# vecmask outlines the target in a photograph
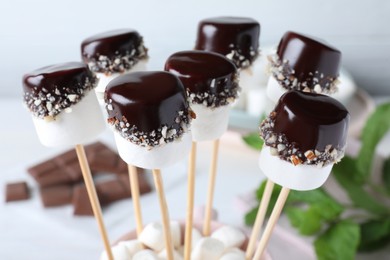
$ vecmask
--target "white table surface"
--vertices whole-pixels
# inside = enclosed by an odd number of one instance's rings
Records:
[[[25,168],[68,148],[45,148],[39,142],[29,114],[18,99],[0,99],[0,109],[3,121],[0,125],[0,196],[0,259],[38,259],[42,260],[49,259],[64,260],[98,259],[103,247],[98,232],[95,220],[91,217],[73,217],[71,205],[50,209],[44,209],[39,199],[38,186],[26,173]],[[257,166],[258,152],[245,146],[238,135],[234,133],[228,133],[223,136],[221,142],[217,182],[215,193],[215,207],[218,211],[220,221],[238,226],[242,226],[244,213],[237,203],[237,196],[247,193],[256,189],[263,178]],[[313,259],[314,255],[309,240],[298,237],[295,231],[290,227],[286,218],[282,217],[270,242],[269,250],[274,259]],[[168,169],[163,169],[163,176],[170,213],[172,219],[183,219],[185,215],[186,199],[186,163],[182,162]],[[115,241],[119,237],[135,227],[132,203],[128,198],[103,209],[104,217],[111,241]],[[201,205],[205,203],[208,171],[211,146],[209,143],[199,143],[198,151],[195,205]],[[4,189],[6,182],[26,179],[32,189],[32,199],[25,201],[5,204],[4,199]],[[141,197],[144,223],[160,219],[157,195],[153,192]],[[112,133],[108,130],[98,138],[108,144],[113,144]],[[385,253],[359,257],[359,259],[384,259]]]

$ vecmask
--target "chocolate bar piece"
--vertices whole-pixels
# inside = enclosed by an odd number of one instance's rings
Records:
[[[76,152],[73,149],[27,169],[28,173],[37,181],[40,187],[45,187],[62,184],[68,184],[77,183],[83,180]],[[97,173],[101,172],[118,174],[127,172],[127,167],[126,163],[122,161],[118,155],[108,147],[100,142],[99,142],[86,146],[85,149],[92,173]]]
[[[68,204],[70,204],[72,200],[73,189],[72,185],[57,185],[59,186],[54,186],[42,188],[40,191],[41,199],[44,206],[45,207],[51,207],[60,206]]]
[[[118,175],[115,179],[111,180],[98,182],[96,185],[97,192],[101,205],[104,206],[119,200],[129,198],[131,197],[130,183],[128,175]],[[93,215],[92,207],[91,206],[86,188],[84,184],[80,185],[77,185],[74,190],[72,202],[74,206],[74,215],[83,216],[89,216]],[[144,177],[142,172],[140,172],[138,174],[140,195],[151,191],[151,188]],[[137,169],[141,171],[143,170]]]
[[[10,183],[6,185],[6,202],[10,202],[15,201],[25,200],[29,199],[30,196],[28,187],[26,182],[16,182],[14,183]]]
[[[89,200],[88,194],[86,188],[84,184],[80,184],[75,186],[72,201],[72,203],[74,207],[74,215],[81,216],[93,216],[93,212],[92,207]]]

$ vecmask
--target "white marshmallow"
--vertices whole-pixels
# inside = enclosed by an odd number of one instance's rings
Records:
[[[229,248],[238,247],[242,246],[246,238],[245,234],[240,230],[237,228],[230,226],[223,226],[212,233],[211,237],[217,239],[222,242],[223,242],[225,248]]]
[[[199,240],[199,241],[193,250],[191,254],[191,259],[194,260],[217,260],[223,253],[225,249],[224,244],[220,241],[214,238],[209,237],[205,237]]]
[[[123,245],[117,244],[119,245],[114,246],[111,248],[113,256],[115,260],[132,260],[131,255],[128,254],[127,248]],[[109,260],[107,253],[104,251],[101,256],[100,259],[101,260]]]
[[[336,99],[345,105],[348,103],[356,91],[356,85],[351,76],[344,72],[341,72],[339,78],[338,91],[330,96]]]
[[[196,113],[196,119],[193,119],[191,128],[193,140],[198,142],[201,141],[208,141],[217,139],[221,137],[223,133],[225,133],[228,127],[229,114],[230,110],[230,106],[228,105],[212,109],[200,104],[191,104],[191,109]]]
[[[264,145],[261,151],[259,159],[259,166],[262,171],[269,179],[275,183],[288,188],[295,190],[300,190],[302,191],[315,189],[321,186],[327,179],[331,171],[333,164],[329,164],[326,166],[321,168],[314,165],[302,165],[302,164],[294,166],[292,163],[285,161],[281,159],[277,156],[271,155],[270,149],[268,146]]]
[[[341,73],[339,77],[340,82],[338,86],[338,90],[334,93],[329,95],[344,104],[347,104],[355,92],[356,90],[356,85],[351,78],[346,74]],[[270,77],[267,84],[267,95],[270,99],[276,103],[279,99],[286,91],[287,90],[280,86],[273,76],[270,76]]]
[[[181,227],[179,222],[175,221],[170,221],[170,226],[172,241],[175,248],[178,249],[181,245]]]
[[[130,240],[126,241],[122,241],[117,244],[125,247],[129,256],[132,257],[138,252],[144,249],[142,243],[138,240]]]
[[[244,91],[247,89],[256,89],[258,88],[266,85],[270,74],[269,73],[267,69],[268,67],[268,61],[266,57],[262,55],[255,60],[250,67],[240,70],[239,78],[240,80],[240,86]]]
[[[195,248],[196,245],[202,237],[202,235],[198,229],[194,228],[193,227],[192,232],[191,247],[192,249]]]
[[[274,102],[277,103],[279,99],[286,91],[286,89],[279,85],[279,84],[273,76],[271,75],[269,78],[267,85],[267,89],[266,87],[267,92],[266,92],[269,99],[270,99]]]
[[[230,248],[232,249],[228,249],[219,259],[220,260],[245,260],[245,253],[241,250],[237,248]]]
[[[165,248],[164,250],[159,253],[158,255],[159,259],[163,260],[167,260],[168,259],[167,256],[167,252]],[[178,251],[174,250],[173,253],[173,260],[182,260],[183,258]]]
[[[46,121],[43,119],[32,116],[36,131],[40,141],[44,145],[49,147],[73,145],[87,143],[93,141],[105,128],[105,123],[96,98],[94,91],[89,91],[79,102],[57,115],[53,121]]]
[[[95,73],[97,77],[99,80],[98,84],[95,88],[95,90],[98,100],[101,105],[102,101],[104,104],[104,94],[106,87],[110,81],[121,75],[124,75],[121,73],[114,73],[110,75],[106,75],[105,73],[101,73],[97,72],[99,73]],[[139,71],[146,71],[147,69],[147,59],[144,59],[139,61],[130,69],[124,73],[127,73]]]
[[[260,118],[261,115],[266,112],[266,107],[269,101],[268,100],[266,94],[266,90],[264,89],[254,89],[248,91],[247,100],[247,106],[246,108],[249,115],[254,116]]]
[[[180,139],[173,142],[164,144],[161,146],[153,148],[149,150],[145,147],[140,146],[132,143],[123,138],[115,129],[114,134],[115,140],[120,157],[127,163],[141,168],[148,169],[158,169],[170,166],[179,161],[184,159],[188,154],[191,147],[192,141],[192,137],[190,133],[185,133]]]
[[[156,253],[151,250],[147,249],[148,250],[143,250],[138,252],[133,256],[132,260],[160,260]]]
[[[139,239],[143,244],[156,251],[156,252],[160,252],[165,247],[164,236],[164,232],[162,224],[159,222],[155,222],[147,225],[140,234]],[[170,229],[173,243],[175,248],[179,248],[181,244],[181,235],[180,224],[175,221],[170,221]]]

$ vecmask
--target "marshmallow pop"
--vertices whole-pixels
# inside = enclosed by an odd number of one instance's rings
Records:
[[[159,169],[173,164],[184,158],[189,152],[191,144],[191,136],[189,128],[193,114],[189,107],[184,87],[180,80],[174,75],[167,72],[153,71],[149,72],[135,72],[122,75],[111,81],[108,85],[105,92],[105,100],[108,117],[108,123],[112,126],[119,154],[123,160],[129,164],[148,169],[153,169],[153,173],[156,189],[159,195],[161,209],[162,213],[166,247],[169,260],[173,257],[172,241],[169,229],[169,218],[160,171]]]
[[[146,65],[148,58],[147,49],[144,45],[143,38],[138,32],[132,29],[119,29],[98,34],[90,37],[84,40],[81,45],[81,52],[83,60],[96,75],[100,80],[95,90],[99,101],[103,103],[103,97],[106,86],[114,78],[124,73],[146,70]]]
[[[185,254],[185,258],[189,259],[190,255],[191,235],[193,208],[193,198],[194,194],[196,146],[196,141],[205,141],[218,139],[227,130],[230,105],[238,96],[239,90],[237,70],[235,66],[232,62],[222,55],[215,53],[203,51],[182,51],[171,55],[167,60],[164,69],[178,76],[186,89],[190,106],[197,116],[192,122],[191,130],[192,130],[193,143],[190,160],[188,184],[188,195],[186,229]],[[213,187],[209,187],[211,190],[211,200],[208,206],[211,213]],[[206,228],[209,230],[210,221],[205,221]],[[215,170],[212,175],[214,175],[212,183],[214,183],[215,175]]]
[[[27,74],[23,77],[24,101],[27,107],[32,114],[32,118],[39,138],[42,144],[49,147],[60,146],[75,145],[82,172],[94,214],[98,224],[105,248],[109,255],[109,259],[113,259],[109,241],[104,223],[100,206],[91,174],[82,143],[90,142],[100,133],[106,128],[101,114],[96,96],[93,90],[98,80],[85,64],[78,62],[70,62],[68,63],[58,64],[41,68]]]
[[[260,78],[264,73],[261,71],[264,66],[260,64],[258,57],[259,51],[260,23],[251,18],[241,17],[216,17],[205,19],[199,22],[195,49],[209,51],[219,53],[232,60],[239,70],[240,85],[243,89],[243,93],[234,105],[244,109],[246,95],[253,89],[258,87],[261,82]]]
[[[192,124],[193,142],[209,140],[214,140],[214,145],[212,162],[210,172],[210,177],[206,210],[206,218],[204,224],[204,232],[207,236],[210,232],[210,224],[212,204],[215,183],[217,155],[220,137],[227,129],[230,105],[238,96],[239,90],[237,70],[234,64],[222,55],[216,53],[201,51],[185,51],[176,53],[169,57],[165,65],[165,69],[177,75],[183,83],[187,91],[190,105],[196,116]]]
[[[338,91],[338,81],[341,59],[341,52],[322,40],[294,32],[289,31],[284,34],[278,46],[276,54],[269,56],[271,74],[267,86],[267,95],[272,101],[277,102],[283,93],[289,90],[296,90],[300,91],[320,94],[333,95]]]
[[[334,164],[341,160],[344,155],[350,115],[346,108],[337,100],[325,95],[295,91],[287,91],[280,99],[274,110],[270,114],[260,125],[260,135],[265,142],[259,158],[259,167],[271,182],[279,184],[283,187],[262,238],[256,252],[254,259],[259,259],[262,254],[286,200],[290,189],[303,191],[316,189],[326,181]]]
[[[84,40],[81,45],[81,51],[83,60],[89,66],[91,70],[95,71],[97,76],[100,80],[98,85],[95,90],[100,103],[104,103],[103,97],[106,86],[111,80],[122,74],[130,72],[146,70],[147,57],[147,50],[144,45],[142,36],[137,31],[130,29],[121,29],[107,32],[92,36]],[[128,167],[131,191],[135,215],[137,230],[138,236],[143,229],[142,215],[139,198],[140,196],[139,191],[137,167],[129,164]]]

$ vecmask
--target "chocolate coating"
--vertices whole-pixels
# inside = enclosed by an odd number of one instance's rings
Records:
[[[275,108],[276,115],[274,119],[274,125],[273,130],[275,133],[284,134],[289,142],[294,142],[302,152],[315,149],[323,152],[328,144],[339,150],[345,149],[349,120],[350,116],[346,108],[338,101],[328,96],[309,93],[304,93],[296,91],[289,91],[280,98],[279,102]]]
[[[225,55],[231,54],[233,50],[235,53],[232,57],[233,62],[239,67],[245,68],[251,64],[258,54],[260,30],[260,24],[255,20],[251,18],[239,17],[217,17],[205,19],[199,22],[195,50],[203,50],[215,52]]]
[[[98,72],[122,72],[131,68],[139,59],[147,57],[147,50],[143,44],[143,37],[136,31],[132,29],[121,29],[119,30],[114,30],[98,34],[90,37],[84,40],[81,45],[81,50],[82,58],[85,63],[89,63],[92,70]]]
[[[237,97],[238,93],[237,69],[233,62],[220,54],[203,51],[181,51],[170,56],[165,63],[165,70],[177,75],[188,92],[190,101],[196,103],[203,104],[205,101],[207,106],[212,106],[217,107],[221,105],[226,105]]]
[[[97,80],[94,74],[89,70],[88,66],[80,62],[68,62],[44,67],[24,75],[23,80],[24,100],[31,111],[38,117],[54,116],[61,112],[64,109],[78,102],[83,97],[87,90],[91,90],[96,84]]]
[[[289,31],[285,33],[280,42],[277,49],[277,55],[281,63],[287,61],[287,65],[289,69],[299,82],[307,82],[307,87],[312,88],[318,83],[324,88],[328,83],[328,85],[339,76],[339,72],[341,60],[341,52],[337,49],[320,39]],[[318,81],[312,79],[315,77]]]
[[[124,117],[130,126],[135,126],[138,131],[149,132],[165,126],[174,127],[177,131],[181,127],[180,122],[176,121],[179,111],[183,111],[188,114],[188,105],[184,88],[179,79],[171,73],[161,71],[149,71],[147,72],[135,72],[122,75],[111,81],[106,88],[105,94],[105,98],[109,120],[120,120]]]

